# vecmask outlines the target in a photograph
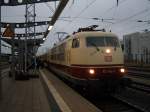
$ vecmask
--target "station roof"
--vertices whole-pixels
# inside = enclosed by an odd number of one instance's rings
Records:
[[[10,0],[4,1],[6,0],[1,0],[0,3],[1,6],[14,6],[23,5],[36,3],[51,2],[58,1],[60,0],[24,0],[20,1],[16,0]]]
[[[34,46],[34,41],[35,43],[35,45],[40,46],[40,44],[44,42],[43,38],[41,38],[37,39],[33,40],[35,39],[27,39],[27,45],[30,46]],[[18,46],[18,43],[24,43],[25,40],[22,40],[14,39],[14,42],[15,46]],[[12,45],[12,39],[4,38],[1,39],[6,42],[11,45]]]

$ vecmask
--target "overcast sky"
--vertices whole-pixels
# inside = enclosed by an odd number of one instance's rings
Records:
[[[150,22],[143,22],[141,23],[136,21],[141,20],[146,21],[150,20],[150,0],[119,0],[119,4],[117,8],[117,5],[116,0],[74,0],[70,0],[67,5],[67,6],[64,10],[59,19],[54,26],[47,39],[45,42],[43,47],[38,50],[40,51],[44,51],[43,48],[46,49],[53,46],[53,42],[54,43],[58,41],[58,36],[55,32],[65,32],[69,34],[70,34],[75,31],[80,27],[84,27],[89,26],[94,24],[99,25],[99,28],[104,28],[108,31],[110,30],[118,35],[121,40],[123,36],[123,35],[134,32],[141,31],[145,29],[150,29]],[[15,22],[23,22],[25,21],[24,16],[25,8],[24,6],[20,6],[15,8],[13,7],[2,7],[2,21]],[[43,3],[41,4],[37,4],[36,7],[36,20],[38,21],[51,20],[48,17],[52,16],[53,12],[49,7],[50,5],[54,10],[54,3]],[[37,31],[41,31],[46,29],[47,28],[43,26],[42,28],[37,28]],[[101,20],[95,20],[90,18],[98,18]],[[24,32],[21,30],[16,30],[19,32]],[[105,19],[102,23],[101,19]],[[59,3],[58,1],[57,4]]]

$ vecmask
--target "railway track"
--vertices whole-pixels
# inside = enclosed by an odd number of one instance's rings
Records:
[[[103,97],[95,95],[97,97],[94,97],[94,98],[90,96],[91,97],[83,96],[104,112],[150,112],[150,90],[149,85],[144,84],[136,82],[133,82],[131,86],[132,87],[128,87],[124,90],[115,94],[109,95]]]
[[[130,88],[127,88],[126,90],[120,93],[104,96],[97,96],[93,98],[94,97],[88,96],[90,97],[86,96],[85,98],[87,99],[104,112],[150,112],[150,97],[149,95],[135,90]]]
[[[128,75],[136,76],[145,78],[149,78],[150,80],[150,68],[149,67],[147,68],[133,67],[127,67],[128,71],[128,73],[127,71]]]
[[[89,99],[90,101],[104,112],[144,112],[138,109],[133,106],[129,105],[128,103],[124,102],[121,100],[113,96],[106,96],[102,98]]]
[[[147,72],[140,70],[141,71],[129,70],[128,73],[128,78],[131,78],[132,82],[131,86],[129,87],[143,92],[145,92],[150,93],[150,82],[149,84],[150,78],[150,72],[146,71]]]
[[[128,70],[128,73],[127,74],[131,76],[136,76],[150,79],[150,72],[140,71]]]
[[[150,68],[148,67],[143,67],[145,68],[141,67],[127,67],[128,70],[139,71],[141,71],[150,72]]]
[[[144,92],[149,93],[150,93],[150,85],[146,84],[133,81],[132,85],[129,87],[137,90]]]
[[[127,88],[126,90],[121,93],[117,94],[115,94],[112,96],[119,100],[133,107],[142,112],[150,112],[150,94],[148,94],[144,92],[135,90],[136,89],[131,88]]]
[[[90,93],[90,95],[86,94],[86,96],[83,92],[79,91],[78,91],[82,96],[88,100],[97,107],[104,112],[150,112],[150,95],[149,95],[141,90],[142,91],[137,91],[136,89],[130,88],[127,87],[126,89],[120,92],[113,94],[106,94],[108,95],[100,94],[95,94],[91,95]]]

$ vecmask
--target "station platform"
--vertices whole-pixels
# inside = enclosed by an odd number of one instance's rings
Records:
[[[64,82],[59,79],[52,73],[45,69],[41,69],[37,72],[39,76],[40,77],[29,78],[29,80],[14,80],[13,77],[9,77],[8,73],[9,69],[7,69],[2,71],[3,75],[1,75],[5,77],[1,80],[1,89],[2,91],[0,97],[1,95],[0,102],[0,112],[102,112],[102,111],[88,101],[71,88],[64,83]]]
[[[51,112],[50,106],[46,95],[42,85],[39,78],[32,78],[28,80],[20,81],[14,80],[7,75],[9,73],[7,72],[2,71],[4,77],[3,78],[1,84],[2,89],[0,103],[0,112]]]
[[[46,93],[48,94],[50,103],[52,106],[52,111],[55,112],[102,112],[101,110],[94,105],[89,101],[83,97],[73,89],[67,85],[55,75],[51,72],[46,69],[41,69],[39,70],[41,75],[40,76],[44,83],[43,85],[44,85],[47,91]]]

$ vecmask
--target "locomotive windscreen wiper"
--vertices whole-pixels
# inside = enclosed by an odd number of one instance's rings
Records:
[[[96,44],[92,42],[90,42],[91,45],[95,47],[97,51],[101,51],[100,50]]]

